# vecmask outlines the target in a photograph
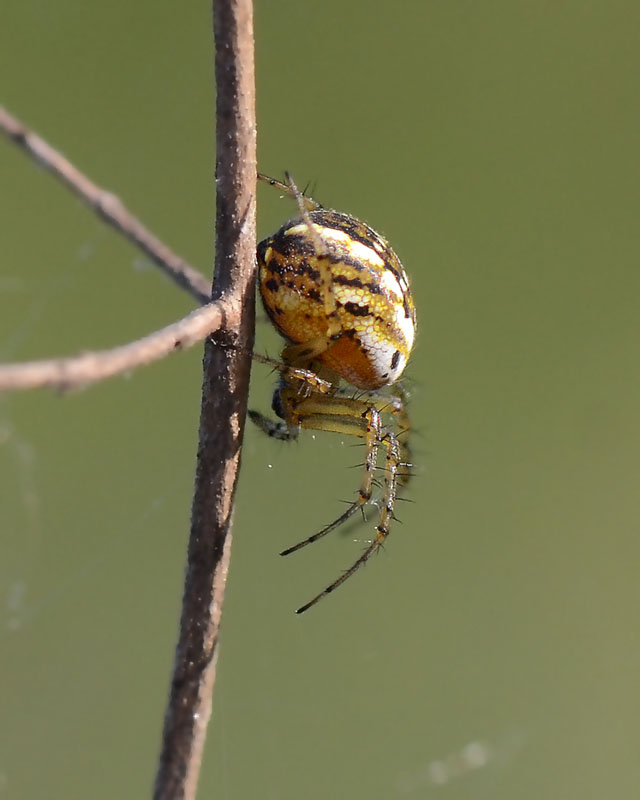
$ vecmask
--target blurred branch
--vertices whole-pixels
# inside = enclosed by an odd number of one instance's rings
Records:
[[[204,372],[196,474],[182,611],[173,673],[154,792],[155,800],[194,799],[208,722],[210,715],[218,649],[222,605],[230,557],[232,508],[246,415],[254,319],[256,137],[252,0],[215,0],[213,7],[215,46],[216,104],[216,254],[212,300],[236,302],[243,312],[233,328],[229,321],[216,337],[205,342]]]
[[[199,303],[207,303],[210,297],[210,283],[204,276],[175,253],[143,225],[124,205],[115,195],[96,185],[61,154],[39,136],[28,129],[0,105],[0,131],[4,133],[16,144],[70,188],[102,218],[135,244],[158,266],[182,288],[189,292]]]
[[[179,321],[128,344],[105,351],[89,352],[71,357],[0,365],[0,391],[23,390],[46,387],[65,390],[83,387],[91,383],[131,371],[136,368],[151,363],[177,351],[188,348],[225,326],[237,326],[240,313],[239,304],[228,299],[205,305]]]

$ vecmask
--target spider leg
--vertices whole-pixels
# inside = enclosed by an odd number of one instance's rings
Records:
[[[408,418],[403,398],[398,394],[389,395],[379,392],[368,392],[356,398],[348,396],[311,371],[298,367],[288,367],[275,362],[276,369],[282,367],[282,384],[279,395],[284,419],[275,421],[253,411],[249,412],[251,420],[270,436],[284,440],[295,439],[300,427],[352,435],[364,439],[366,454],[362,479],[356,500],[338,517],[319,531],[282,551],[280,555],[287,555],[319,540],[348,520],[371,499],[375,470],[380,469],[383,474],[379,524],[376,529],[376,537],[352,565],[332,583],[296,612],[303,613],[337,588],[357,571],[382,545],[387,538],[394,511],[398,483],[405,483],[409,477],[407,455]],[[393,415],[407,422],[407,427],[398,435],[382,424],[382,413]],[[378,467],[378,447],[385,450],[385,464]]]
[[[398,468],[400,461],[398,441],[394,433],[388,432],[384,435],[382,442],[386,449],[385,487],[383,504],[375,538],[353,564],[332,583],[309,601],[296,610],[297,615],[303,613],[340,586],[368,561],[371,556],[382,546],[389,533],[389,526],[393,516],[393,510],[396,497],[397,477]]]
[[[363,503],[359,499],[348,506],[346,511],[335,520],[316,533],[292,546],[291,546],[280,552],[281,556],[289,555],[307,545],[313,543],[338,527],[352,517],[356,513],[358,509],[363,507]]]
[[[323,208],[320,204],[303,193],[299,193],[288,172],[286,173],[288,184],[259,172],[258,171],[257,178],[268,184],[277,188],[285,194],[294,197],[300,205],[300,202],[306,210],[311,211]]]
[[[343,332],[333,288],[331,265],[332,250],[312,220],[310,213],[322,207],[314,201],[301,194],[289,173],[285,173],[287,184],[269,179],[259,173],[259,177],[284,190],[296,199],[306,232],[315,250],[314,266],[318,273],[316,284],[324,310],[324,320],[326,324],[326,332],[308,341],[292,344],[283,350],[283,360],[294,365],[305,364],[328,349],[334,339],[338,338]],[[296,228],[291,228],[290,235]]]
[[[283,441],[292,441],[296,439],[298,435],[298,428],[291,428],[282,420],[275,420],[260,413],[250,409],[248,412],[249,417],[254,424],[270,437]]]
[[[296,614],[302,614],[326,596],[331,593],[350,577],[362,566],[363,566],[370,557],[380,546],[381,542],[376,538],[365,550],[352,566],[340,575],[340,577],[309,601],[296,610]]]
[[[285,414],[290,426],[354,435],[364,438],[367,450],[362,481],[356,500],[336,519],[311,536],[282,551],[280,555],[287,555],[323,537],[346,521],[371,499],[373,476],[377,461],[377,446],[383,439],[383,428],[379,412],[374,408],[355,400],[324,395],[317,395],[302,399],[292,395],[291,391],[284,389],[281,395],[286,412]]]
[[[325,394],[336,391],[333,383],[320,377],[317,373],[312,370],[302,367],[293,366],[289,363],[270,358],[253,352],[252,358],[259,363],[272,366],[275,371],[280,372],[287,383],[294,381],[321,394]]]
[[[411,430],[411,423],[407,408],[408,394],[401,384],[396,384],[381,390],[366,391],[359,393],[358,398],[361,402],[369,404],[377,409],[380,413],[393,416],[396,421],[396,438],[398,443],[400,458],[398,473],[398,482],[406,486],[412,476],[410,470],[412,466],[411,451],[409,441]],[[339,397],[345,396],[346,388],[340,388],[337,393]]]
[[[260,363],[270,365],[277,371],[281,373],[284,385],[296,385],[301,395],[307,395],[313,392],[323,395],[336,391],[333,383],[322,378],[311,370],[300,367],[295,367],[257,354],[253,354],[254,359]],[[297,439],[299,426],[289,424],[283,420],[275,420],[255,410],[248,410],[248,416],[254,424],[270,437],[284,441],[291,441]]]

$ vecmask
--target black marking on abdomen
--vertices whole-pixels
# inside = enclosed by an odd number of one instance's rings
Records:
[[[356,303],[351,302],[347,302],[343,304],[344,309],[349,313],[355,316],[368,316],[370,313],[370,309],[368,305],[363,306]]]
[[[382,289],[379,284],[372,283],[363,281],[360,277],[352,278],[348,278],[342,275],[333,275],[332,278],[333,282],[339,285],[365,289],[372,294],[382,294]],[[345,263],[348,263],[345,258]]]

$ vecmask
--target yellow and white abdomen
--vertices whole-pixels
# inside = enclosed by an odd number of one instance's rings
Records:
[[[323,280],[328,269],[338,325],[338,333],[332,333],[330,345],[316,359],[357,388],[373,390],[396,382],[406,366],[415,338],[415,310],[406,274],[397,256],[387,242],[367,225],[345,214],[320,208],[308,214],[313,230],[302,216],[289,222],[272,236],[261,242],[258,247],[259,285],[265,308],[276,328],[292,343],[302,344],[327,335],[329,328],[326,297],[323,293]]]

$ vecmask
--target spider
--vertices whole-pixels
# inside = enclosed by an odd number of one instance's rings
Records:
[[[307,538],[281,552],[286,556],[320,539],[344,523],[373,500],[374,487],[379,488],[379,516],[375,536],[355,562],[332,583],[297,610],[300,615],[351,577],[385,543],[393,516],[398,484],[409,479],[408,439],[409,425],[405,407],[406,395],[397,383],[407,363],[414,341],[416,321],[414,306],[405,270],[387,242],[369,226],[346,214],[324,208],[299,190],[287,172],[285,183],[258,173],[258,178],[295,198],[300,213],[257,246],[260,294],[270,320],[287,341],[278,363],[258,356],[256,360],[273,365],[280,374],[272,404],[277,420],[249,410],[250,419],[269,436],[288,441],[296,439],[301,427],[363,438],[367,450],[361,482],[356,498],[338,518]],[[384,474],[380,482],[373,478],[376,468]],[[385,461],[378,465],[380,451]]]

